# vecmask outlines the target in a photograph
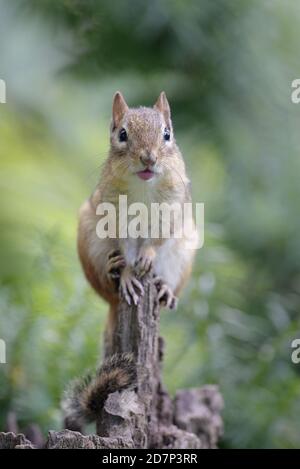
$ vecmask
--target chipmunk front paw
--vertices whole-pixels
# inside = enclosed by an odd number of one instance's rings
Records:
[[[125,267],[121,274],[120,281],[120,294],[126,301],[130,305],[132,304],[137,305],[140,297],[144,295],[144,290],[143,286],[140,281],[136,278],[135,274],[130,267]]]
[[[157,299],[160,305],[168,308],[171,310],[173,310],[177,308],[178,300],[178,298],[174,295],[172,290],[160,277],[154,276],[153,281],[153,282],[157,289]]]
[[[122,270],[125,268],[126,264],[125,258],[124,257],[119,250],[112,250],[108,255],[108,259],[106,265],[106,270],[109,280],[113,281],[118,284],[121,274]]]
[[[156,254],[154,249],[150,246],[146,246],[146,247],[141,248],[138,256],[137,262],[136,260],[134,267],[136,272],[139,277],[143,277],[151,271],[153,265],[153,261],[155,257]]]

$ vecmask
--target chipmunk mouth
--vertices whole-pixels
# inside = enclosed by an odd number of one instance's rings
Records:
[[[148,180],[154,177],[156,173],[148,168],[144,169],[146,170],[139,171],[136,173],[139,178],[143,180]]]

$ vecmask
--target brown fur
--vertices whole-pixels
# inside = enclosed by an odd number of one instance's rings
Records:
[[[121,93],[116,93],[113,103],[113,116],[111,128],[111,144],[108,157],[104,165],[101,177],[97,188],[89,200],[83,204],[80,213],[78,237],[78,252],[86,277],[96,292],[110,304],[110,309],[107,336],[108,340],[114,332],[119,295],[114,282],[109,279],[106,270],[107,257],[109,250],[120,249],[126,258],[127,250],[127,242],[121,239],[104,241],[96,238],[96,224],[100,217],[96,215],[96,206],[102,202],[112,202],[118,210],[118,198],[120,194],[127,194],[129,203],[138,202],[144,197],[146,202],[170,203],[177,202],[181,204],[190,200],[189,181],[186,175],[184,161],[176,143],[172,126],[169,104],[164,93],[161,94],[153,108],[144,108],[132,109],[128,107]],[[173,287],[174,294],[178,294],[190,274],[194,253],[186,253],[186,259],[182,256],[181,270],[177,272],[177,279]],[[151,189],[151,183],[145,182],[143,186],[134,173],[145,168],[144,160],[150,155],[155,163],[154,167],[157,171],[155,186]],[[157,249],[164,245],[165,240],[161,238],[155,239],[150,239],[140,242],[140,250],[138,256],[151,257],[152,262],[156,262]],[[128,140],[125,144],[119,141],[119,133],[121,128],[125,128],[128,135]],[[163,130],[166,126],[170,130],[171,137],[169,142],[165,142],[163,138]],[[175,249],[183,256],[180,239],[177,244]],[[127,264],[133,265],[133,261],[126,259]]]
[[[66,428],[71,429],[78,429],[86,422],[91,422],[97,419],[109,394],[117,391],[121,391],[128,388],[133,388],[136,384],[136,368],[133,355],[129,353],[115,354],[104,360],[102,365],[95,374],[89,374],[80,379],[73,381],[65,393],[62,405],[65,415]]]

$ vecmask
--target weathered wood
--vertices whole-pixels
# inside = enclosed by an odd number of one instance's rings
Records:
[[[103,411],[97,421],[97,434],[101,436],[115,435],[119,431],[123,435],[131,437],[136,447],[144,448],[151,447],[151,436],[157,431],[158,419],[157,411],[160,381],[159,321],[159,308],[156,302],[156,287],[147,279],[144,283],[145,293],[138,306],[130,306],[123,302],[119,305],[118,322],[112,347],[111,353],[119,353],[130,352],[134,355],[137,371],[137,383],[136,392],[126,390],[121,393],[115,393],[106,401]]]
[[[198,436],[202,443],[202,448],[216,448],[219,439],[223,432],[223,422],[220,414],[223,408],[223,400],[216,386],[208,385],[203,387],[177,391],[174,400],[174,423],[181,429],[192,433]]]
[[[132,448],[132,441],[125,438],[102,438],[96,435],[89,435],[85,436],[78,432],[74,432],[69,430],[63,430],[65,431],[58,432],[50,431],[48,437],[45,447],[48,449],[119,449],[123,448],[130,449]]]
[[[159,335],[159,307],[156,301],[157,292],[155,287],[149,280],[144,282],[145,294],[137,307],[128,306],[124,301],[120,304],[117,328],[112,347],[111,353],[117,353],[130,352],[134,354],[138,378],[136,391],[124,391],[110,395],[106,402],[103,410],[97,421],[97,434],[101,436],[110,437],[120,436],[132,439],[135,448],[199,448],[216,447],[217,441],[222,432],[222,420],[220,416],[223,401],[215,386],[210,386],[200,389],[181,391],[177,393],[174,403],[164,388],[161,379],[161,368],[164,352],[164,341]]]
[[[26,437],[22,434],[16,434],[12,432],[0,432],[0,449],[34,449],[34,447],[30,441],[26,439]]]
[[[118,323],[112,346],[106,354],[130,352],[134,355],[137,379],[136,388],[117,391],[109,395],[96,421],[96,435],[85,436],[78,432],[67,430],[60,432],[50,432],[45,444],[45,448],[174,448],[191,449],[216,448],[218,440],[223,430],[222,420],[220,414],[224,403],[216,386],[205,386],[199,389],[179,390],[173,401],[161,383],[161,368],[164,352],[164,342],[159,336],[159,307],[156,301],[156,287],[147,278],[144,282],[145,293],[138,306],[128,306],[126,302],[121,302],[118,313]],[[0,438],[0,447],[21,448],[35,447],[22,435],[7,434],[1,433]]]

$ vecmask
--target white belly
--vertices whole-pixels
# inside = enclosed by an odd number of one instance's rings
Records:
[[[157,255],[154,261],[154,270],[156,274],[160,277],[174,290],[175,290],[181,280],[182,274],[186,268],[187,263],[192,255],[192,251],[185,250],[179,249],[179,244],[178,240],[174,239],[167,239],[163,245],[159,247],[157,251]]]

